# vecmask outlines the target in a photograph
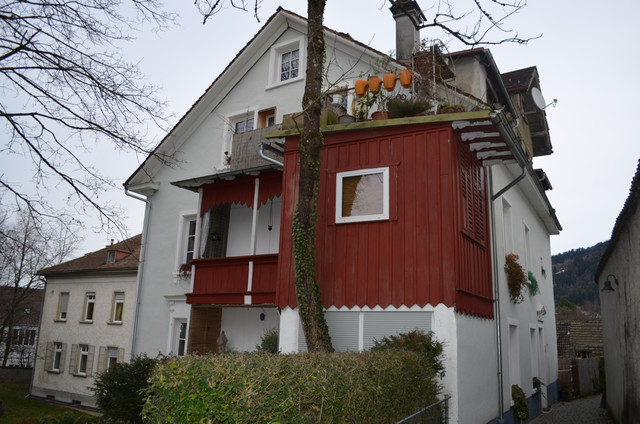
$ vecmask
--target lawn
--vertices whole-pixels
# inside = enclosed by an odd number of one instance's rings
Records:
[[[42,417],[60,415],[71,410],[70,408],[25,398],[28,393],[29,385],[18,383],[2,383],[0,386],[0,398],[4,410],[4,414],[0,419],[1,424],[32,424]],[[73,411],[80,417],[92,418],[81,412]],[[78,424],[83,421],[77,420]]]

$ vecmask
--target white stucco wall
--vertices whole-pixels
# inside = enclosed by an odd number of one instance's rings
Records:
[[[40,397],[54,396],[56,400],[67,402],[80,401],[82,405],[95,406],[93,395],[89,388],[93,383],[92,375],[99,371],[99,355],[100,347],[116,347],[124,349],[123,359],[128,360],[131,352],[130,344],[133,325],[136,290],[136,274],[114,274],[100,276],[84,275],[63,278],[49,277],[45,288],[38,352],[31,394]],[[74,375],[74,370],[70,370],[70,365],[75,363],[76,358],[72,357],[72,348],[73,344],[84,344],[94,347],[91,368],[87,368],[87,376]],[[45,369],[45,358],[47,354],[47,344],[51,342],[62,342],[65,346],[65,357],[58,373]],[[111,324],[113,296],[116,291],[125,293],[122,324]],[[86,292],[95,292],[95,303],[92,323],[83,323]],[[60,292],[69,292],[68,312],[66,321],[57,321]]]
[[[224,331],[228,340],[227,349],[231,351],[240,352],[254,351],[261,341],[261,337],[269,330],[274,329],[278,329],[280,318],[276,307],[266,307],[264,308],[225,308],[222,310],[221,331]],[[261,320],[261,313],[264,313],[264,320]]]
[[[541,217],[535,212],[537,208],[535,202],[540,199],[527,197],[522,185],[530,183],[525,180],[512,188],[494,202],[495,228],[496,226],[495,249],[497,257],[497,272],[501,310],[501,332],[503,360],[504,389],[503,393],[505,410],[509,409],[511,398],[511,384],[518,384],[528,397],[533,394],[532,377],[539,377],[546,386],[557,382],[557,350],[550,243],[550,234]],[[510,300],[506,273],[503,269],[505,258],[508,253],[516,253],[526,275],[529,270],[534,274],[539,286],[539,294],[525,293],[523,303],[515,304]],[[516,178],[520,171],[518,167],[492,166],[493,191],[497,192]],[[537,314],[544,308],[545,313]]]
[[[602,315],[606,384],[606,397],[607,409],[612,413],[615,423],[636,422],[640,413],[640,340],[637,336],[640,332],[640,313],[638,307],[640,303],[640,256],[636,253],[640,237],[640,210],[637,209],[631,212],[626,225],[621,229],[619,237],[611,253],[598,278],[598,286],[600,291],[610,273],[616,278],[610,278],[613,291],[600,292],[600,300]]]

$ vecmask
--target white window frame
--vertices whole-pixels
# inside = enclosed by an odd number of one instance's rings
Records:
[[[125,291],[115,291],[113,295],[112,317],[111,322],[114,323],[123,323],[124,309]],[[117,319],[117,314],[118,306],[119,304],[121,308],[120,313],[120,319]],[[121,298],[118,296],[121,295]]]
[[[114,364],[118,362],[119,351],[119,347],[107,347],[107,355],[106,370],[109,370]]]
[[[186,263],[187,247],[189,227],[189,221],[196,221],[196,232],[194,242],[194,258],[198,256],[196,255],[198,244],[198,220],[196,211],[182,211],[179,217],[177,239],[175,263],[175,274],[177,275],[181,265]]]
[[[77,371],[76,373],[77,375],[86,376],[87,374],[87,370],[89,359],[89,345],[84,344],[80,344],[78,347]]]
[[[60,372],[61,367],[63,366],[62,363],[62,358],[63,344],[60,342],[54,342],[53,355],[51,366],[51,371]]]
[[[57,321],[66,321],[68,316],[69,304],[70,295],[69,292],[61,292],[59,298],[58,317]]]
[[[340,172],[336,174],[336,188],[335,211],[335,223],[345,223],[371,221],[385,220],[389,219],[389,167],[380,167],[378,168],[367,168],[355,170]],[[379,214],[375,214],[343,217],[342,213],[343,179],[349,177],[373,174],[382,173],[383,177],[383,212]]]
[[[304,38],[303,36],[279,43],[271,47],[270,54],[269,77],[268,84],[266,88],[269,89],[299,81],[304,80],[306,65],[306,52]],[[297,49],[299,51],[299,55],[298,59],[299,63],[299,71],[297,77],[288,79],[283,81],[280,80],[281,74],[281,69],[282,55]]]
[[[95,308],[96,292],[86,292],[85,297],[85,301],[83,315],[83,321],[81,322],[89,323],[93,322],[94,317],[95,313]],[[88,316],[90,308],[91,304],[91,317]]]
[[[174,348],[176,356],[185,356],[187,352],[188,327],[187,319],[175,319],[175,334],[174,341],[175,345]],[[182,341],[184,342],[182,354],[180,352],[180,342]],[[182,337],[181,332],[182,326],[184,326],[184,337]]]

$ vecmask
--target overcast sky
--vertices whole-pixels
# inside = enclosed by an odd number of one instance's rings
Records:
[[[523,37],[543,35],[525,46],[505,45],[489,47],[500,71],[505,72],[536,65],[539,71],[542,92],[548,103],[558,98],[557,107],[546,108],[554,151],[553,155],[534,159],[534,166],[545,169],[554,189],[547,193],[563,227],[562,233],[551,238],[552,253],[560,253],[571,249],[591,246],[609,238],[615,221],[627,197],[640,155],[640,141],[633,124],[638,119],[634,110],[640,98],[640,90],[637,75],[640,68],[640,32],[637,22],[640,18],[640,2],[636,0],[619,0],[614,4],[592,0],[581,1],[531,0],[529,5],[508,23]],[[250,40],[279,5],[306,17],[306,2],[262,0],[259,13],[260,23],[250,13],[229,9],[214,17],[204,26],[191,2],[168,3],[167,7],[180,7],[180,27],[160,34],[143,31],[124,53],[133,61],[139,62],[143,72],[154,82],[162,86],[162,96],[168,100],[176,122],[201,95],[244,45]],[[325,25],[335,30],[348,33],[356,39],[386,54],[395,48],[395,30],[388,3],[381,0],[327,0]],[[112,196],[128,210],[131,235],[142,231],[143,203],[127,198],[122,190]],[[119,157],[106,161],[101,158],[106,171],[123,182],[139,165],[135,158]],[[89,232],[79,254],[102,248],[113,235]],[[422,29],[421,38],[444,39],[441,31]],[[456,7],[461,11],[473,8],[464,0],[456,0]],[[431,1],[418,0],[428,17]],[[450,51],[464,49],[451,42]]]

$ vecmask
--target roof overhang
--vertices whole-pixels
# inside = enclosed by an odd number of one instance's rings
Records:
[[[231,171],[207,175],[173,182],[169,183],[175,186],[189,190],[194,192],[198,192],[198,189],[205,185],[225,181],[229,181],[245,177],[254,177],[264,173],[282,170],[275,164],[267,165],[251,168]]]

